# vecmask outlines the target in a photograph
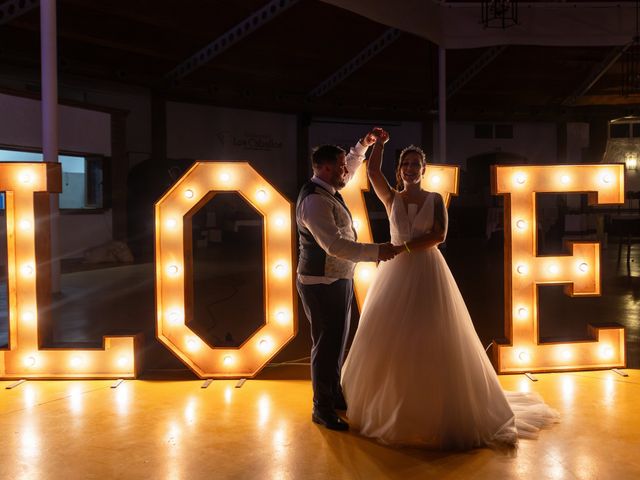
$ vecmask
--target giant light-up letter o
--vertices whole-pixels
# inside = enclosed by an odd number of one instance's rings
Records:
[[[58,163],[0,163],[0,190],[5,192],[6,198],[9,328],[9,349],[0,351],[0,378],[135,378],[136,368],[134,353],[134,337],[122,336],[111,336],[103,338],[103,349],[40,349],[38,330],[39,312],[47,312],[50,288],[37,289],[37,285],[48,285],[50,272],[45,268],[50,259],[50,251],[46,248],[40,248],[36,259],[36,234],[49,238],[49,226],[47,218],[49,210],[48,192],[61,192],[61,167]]]
[[[292,204],[262,177],[247,163],[225,162],[196,162],[155,205],[156,226],[156,304],[157,336],[175,355],[202,378],[252,377],[295,336],[297,315],[295,289],[293,281],[293,257]],[[184,238],[190,238],[191,218],[216,192],[239,192],[264,218],[264,255],[265,323],[238,348],[217,348],[206,343],[187,326],[187,298],[185,272],[191,272],[191,245]]]
[[[600,251],[598,243],[570,243],[571,254],[560,256],[536,256],[536,192],[570,192],[589,193],[589,204],[615,204],[624,202],[624,176],[623,164],[599,164],[595,165],[492,166],[492,193],[505,195],[504,229],[505,233],[505,328],[510,344],[493,343],[494,362],[499,373],[558,371],[621,367],[625,366],[624,328],[619,326],[600,328],[588,327],[592,340],[561,343],[539,343],[538,285],[565,284],[565,292],[572,296],[594,296],[600,294]]]
[[[362,164],[358,169],[351,180],[341,192],[345,202],[352,214],[354,227],[358,236],[358,241],[370,244],[373,240],[371,228],[363,193],[369,190],[369,182],[366,170],[366,164]],[[458,175],[459,167],[450,165],[438,164],[427,164],[421,185],[423,189],[440,193],[444,200],[445,204],[448,208],[451,195],[457,195],[458,189]],[[354,277],[354,288],[358,305],[361,309],[371,283],[376,274],[376,265],[372,262],[362,262],[357,264]]]

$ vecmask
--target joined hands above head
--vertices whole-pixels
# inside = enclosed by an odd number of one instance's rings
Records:
[[[378,136],[374,133],[376,129],[373,129],[373,130],[367,133],[360,141],[360,142],[363,146],[368,147],[376,143]]]
[[[372,134],[376,137],[376,144],[381,145],[385,145],[383,144],[387,143],[390,138],[389,133],[383,129],[378,127],[376,127],[372,130]]]

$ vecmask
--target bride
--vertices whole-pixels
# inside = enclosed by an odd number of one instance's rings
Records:
[[[491,445],[516,445],[518,437],[535,437],[539,428],[555,421],[557,414],[536,395],[504,392],[476,333],[464,301],[444,258],[436,246],[446,239],[447,214],[441,195],[423,190],[420,186],[426,163],[424,151],[412,145],[402,151],[396,172],[398,190],[391,188],[381,171],[383,146],[389,138],[387,133],[377,128],[378,140],[368,162],[368,174],[376,194],[383,203],[389,217],[392,242],[400,253],[393,260],[380,264],[376,278],[369,289],[360,318],[360,324],[342,371],[342,386],[348,407],[347,414],[350,424],[363,435],[387,444],[420,446],[441,449],[463,449]]]

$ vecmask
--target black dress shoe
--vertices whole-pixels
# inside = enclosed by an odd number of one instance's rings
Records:
[[[343,431],[347,431],[349,428],[349,424],[343,420],[334,413],[322,413],[313,411],[312,416],[312,421],[317,424],[321,425],[331,430]]]

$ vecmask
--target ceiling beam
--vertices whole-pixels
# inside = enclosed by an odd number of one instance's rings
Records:
[[[592,68],[590,72],[581,84],[566,98],[562,101],[562,105],[568,106],[576,104],[579,98],[586,94],[595,84],[620,58],[632,44],[632,42],[628,42],[630,43],[612,48],[604,59]]]
[[[501,54],[508,47],[505,45],[501,45],[488,48],[485,52],[454,80],[447,86],[446,93],[446,98],[449,99],[459,91],[465,85]],[[436,103],[437,99],[433,101]]]
[[[39,6],[39,0],[8,0],[0,5],[0,25],[5,24],[27,12]]]
[[[324,81],[309,92],[308,97],[319,97],[325,94],[361,67],[367,62],[391,44],[400,36],[401,32],[394,28],[390,28],[382,35],[372,42],[348,62],[341,67]]]
[[[164,76],[174,83],[182,79],[220,54],[291,7],[296,4],[300,0],[271,0],[268,4],[250,15],[210,43],[198,51],[182,62],[176,67]]]

